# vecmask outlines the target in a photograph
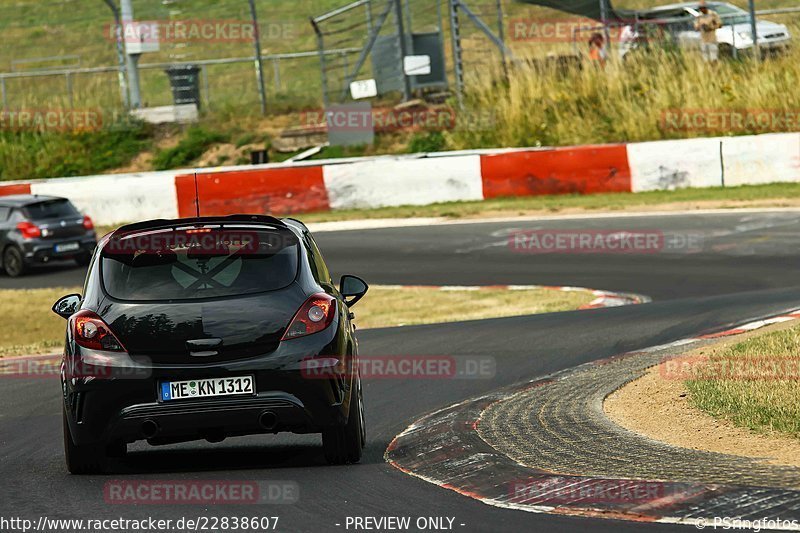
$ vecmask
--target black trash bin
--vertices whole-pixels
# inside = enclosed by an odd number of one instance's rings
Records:
[[[200,67],[194,65],[171,66],[165,70],[169,78],[175,105],[190,104],[195,103],[199,109],[201,104],[200,97],[200,86],[199,79]]]

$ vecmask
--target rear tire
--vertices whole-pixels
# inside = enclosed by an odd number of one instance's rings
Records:
[[[17,246],[12,245],[12,246],[7,247],[3,254],[3,268],[8,276],[14,278],[19,277],[25,274],[28,269],[21,251]]]
[[[347,424],[326,428],[322,433],[323,447],[326,460],[330,464],[338,465],[359,462],[362,456],[362,452],[366,442],[366,435],[364,419],[363,397],[360,379],[356,383],[356,388],[351,399]]]
[[[102,474],[105,470],[107,465],[107,453],[106,446],[102,445],[76,445],[73,441],[68,424],[66,411],[64,408],[63,413],[63,426],[64,448],[66,464],[68,471],[73,475]]]

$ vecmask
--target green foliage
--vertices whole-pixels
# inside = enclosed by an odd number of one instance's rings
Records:
[[[174,147],[162,150],[157,153],[153,161],[153,165],[156,170],[164,170],[182,167],[190,164],[204,153],[211,145],[228,141],[228,136],[223,134],[208,131],[201,127],[196,126],[189,129],[186,133],[185,137]]]
[[[23,180],[92,174],[119,167],[129,163],[135,156],[152,145],[152,128],[140,123],[133,122],[127,124],[114,126],[98,131],[73,133],[36,131],[0,132],[0,180]]]
[[[442,132],[435,131],[424,134],[417,133],[413,135],[408,145],[408,151],[411,153],[423,153],[436,152],[444,150],[446,146],[446,140]]]

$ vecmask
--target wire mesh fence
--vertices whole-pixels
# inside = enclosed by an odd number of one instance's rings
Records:
[[[526,64],[553,57],[580,60],[587,56],[589,35],[604,30],[597,22],[511,0],[360,0],[347,4],[345,0],[255,0],[258,15],[267,99],[272,110],[320,105],[325,94],[334,102],[350,100],[349,84],[359,79],[376,77],[403,97],[402,57],[414,52],[414,34],[437,34],[445,70],[445,86],[457,88],[459,73],[467,86],[488,74],[499,76],[507,60],[527,60]],[[44,106],[122,108],[113,13],[102,0],[18,0],[13,3],[0,3],[0,29],[4,37],[0,55],[0,104],[6,109]],[[147,107],[172,103],[169,80],[164,71],[169,65],[190,63],[200,66],[202,106],[253,112],[259,101],[257,78],[255,74],[251,16],[247,0],[133,0],[135,20],[158,26],[158,51],[142,55],[140,66],[142,101]],[[757,0],[758,18],[786,25],[793,37],[800,35],[800,9],[782,0]],[[622,33],[627,23],[609,27],[608,56],[618,57],[623,46]],[[632,0],[618,7],[635,8],[654,7],[658,2]],[[308,18],[327,14],[316,22],[317,32]],[[460,72],[456,70],[456,54],[461,55]],[[369,50],[373,29],[380,27]],[[732,0],[743,8],[746,0]]]
[[[46,105],[74,105],[121,108],[114,14],[102,0],[21,0],[13,3],[0,3],[0,31],[3,35],[3,45],[0,49],[0,103],[5,108],[36,107]],[[158,28],[158,51],[142,55],[140,60],[142,101],[146,105],[164,105],[171,102],[169,80],[163,69],[172,64],[196,64],[202,67],[203,100],[210,105],[250,108],[259,101],[254,66],[253,26],[247,0],[133,0],[135,21]],[[265,89],[270,102],[284,106],[301,106],[318,101],[321,93],[318,56],[315,49],[314,34],[306,18],[320,6],[335,6],[340,0],[298,0],[291,2],[256,0],[260,39],[264,62]],[[349,52],[333,51],[332,56]]]

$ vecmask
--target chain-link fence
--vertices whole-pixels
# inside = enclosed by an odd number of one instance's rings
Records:
[[[489,73],[501,75],[506,64],[524,64],[555,58],[580,60],[588,55],[587,39],[593,32],[606,32],[594,21],[511,0],[358,0],[349,4],[344,0],[254,0],[258,16],[268,110],[318,106],[325,96],[330,103],[351,100],[351,82],[376,78],[378,94],[397,99],[410,92],[456,90]],[[113,13],[104,0],[20,0],[0,5],[0,29],[5,37],[0,53],[0,104],[6,109],[49,106],[121,109],[120,72]],[[259,105],[259,86],[255,72],[251,14],[247,0],[133,0],[135,21],[158,25],[158,51],[141,55],[140,68],[142,103],[149,107],[173,102],[166,68],[180,63],[200,66],[202,106],[251,113]],[[800,37],[800,9],[782,0],[757,0],[758,19],[786,25],[793,41]],[[628,21],[609,27],[608,57],[619,57],[625,26],[648,26],[662,36],[668,25],[663,21]],[[403,57],[411,55],[431,56],[432,75],[403,77]],[[615,7],[652,8],[660,3],[647,0],[618,1]],[[746,7],[746,0],[732,0],[738,7]],[[642,41],[657,42],[648,33]],[[733,38],[741,38],[744,32],[736,31]]]
[[[0,30],[3,34],[3,45],[0,49],[0,103],[5,109],[48,106],[88,106],[112,109],[123,107],[119,84],[119,65],[113,12],[103,0],[22,0],[0,4]],[[139,65],[142,103],[148,106],[166,105],[172,101],[168,76],[163,71],[172,64],[194,64],[201,67],[201,87],[204,103],[212,106],[251,109],[259,103],[258,85],[254,70],[253,26],[248,0],[133,0],[134,18],[138,23],[158,27],[158,51],[142,54]],[[318,102],[321,91],[318,56],[313,32],[308,23],[308,16],[320,6],[337,6],[341,0],[297,0],[290,2],[271,0],[255,0],[264,65],[264,83],[269,104],[275,109],[308,105]],[[353,51],[335,50],[328,53],[332,57],[346,55]]]

